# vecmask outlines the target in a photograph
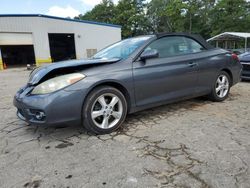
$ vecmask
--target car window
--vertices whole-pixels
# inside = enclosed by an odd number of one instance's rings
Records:
[[[138,37],[126,39],[116,43],[112,45],[107,47],[100,51],[95,55],[91,58],[98,59],[104,59],[119,58],[124,59],[128,57],[130,55],[137,49],[141,46],[148,40],[153,36],[141,36],[143,37]]]
[[[164,37],[157,40],[151,43],[145,50],[148,50],[155,49],[158,51],[160,59],[161,58],[170,57],[172,56],[188,54],[195,53],[205,50],[205,48],[199,44],[199,43],[192,39],[187,37],[177,36],[167,36],[169,37]]]
[[[200,44],[194,40],[190,38],[185,38],[188,45],[189,45],[189,49],[190,48],[192,53],[200,52],[205,50],[205,48]]]

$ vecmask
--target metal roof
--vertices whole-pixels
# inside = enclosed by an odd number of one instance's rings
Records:
[[[211,38],[206,41],[219,40],[228,39],[232,38],[231,39],[239,38],[243,38],[245,39],[250,38],[250,33],[236,32],[224,32],[226,33],[222,33]]]
[[[65,21],[78,22],[80,23],[91,24],[105,26],[120,28],[123,26],[120,25],[110,24],[106,23],[91,21],[86,20],[82,20],[66,18],[59,17],[46,15],[40,14],[0,14],[0,17],[39,17],[53,19],[61,20]]]

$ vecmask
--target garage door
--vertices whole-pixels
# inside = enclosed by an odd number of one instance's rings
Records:
[[[32,35],[31,33],[0,33],[0,45],[31,45],[33,44]]]

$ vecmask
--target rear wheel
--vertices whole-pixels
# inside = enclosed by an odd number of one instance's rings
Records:
[[[229,95],[231,79],[229,75],[225,71],[221,71],[218,76],[213,87],[213,89],[210,95],[210,99],[216,102],[220,102],[225,100],[228,96]]]
[[[125,120],[127,112],[127,104],[126,100],[124,96],[120,91],[115,88],[108,86],[102,86],[95,89],[89,94],[83,107],[83,124],[86,129],[97,134],[106,134],[111,132],[119,128]]]

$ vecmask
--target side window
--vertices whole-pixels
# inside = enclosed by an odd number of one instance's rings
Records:
[[[159,52],[159,56],[160,58],[164,58],[178,55],[182,55],[187,54],[200,52],[201,51],[205,49],[199,44],[199,43],[194,40],[190,38],[179,36],[168,36],[159,39],[151,43],[145,50],[155,49]]]
[[[186,42],[188,43],[191,53],[194,53],[203,51],[206,49],[204,47],[194,40],[190,38],[186,38]]]

